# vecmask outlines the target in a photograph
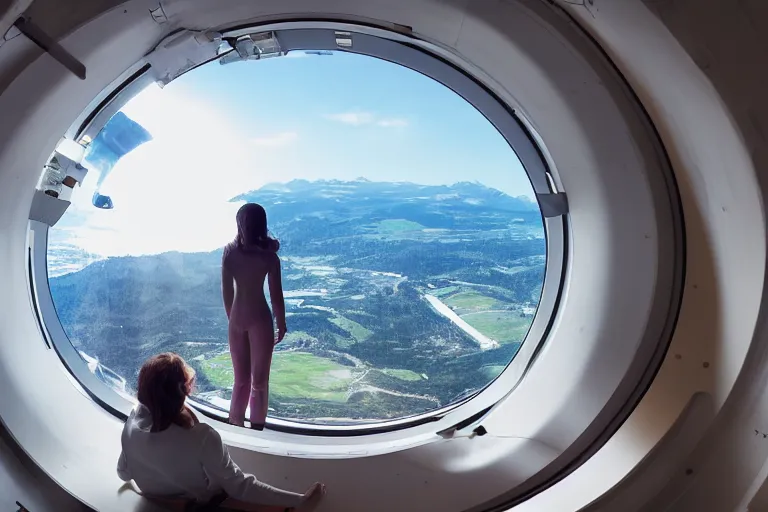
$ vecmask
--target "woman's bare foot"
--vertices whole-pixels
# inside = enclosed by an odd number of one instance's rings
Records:
[[[325,485],[319,482],[312,485],[304,494],[304,499],[301,505],[295,509],[298,512],[310,512],[314,510],[325,495],[326,491]]]
[[[262,423],[250,423],[250,427],[249,428],[254,430],[263,431],[265,425]]]

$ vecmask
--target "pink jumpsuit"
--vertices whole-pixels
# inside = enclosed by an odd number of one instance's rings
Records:
[[[229,343],[234,373],[234,383],[231,399],[229,421],[234,424],[243,426],[246,407],[250,406],[250,421],[252,425],[263,426],[267,415],[268,401],[268,383],[275,337],[272,315],[264,293],[264,280],[269,275],[269,286],[274,312],[278,319],[284,319],[284,305],[281,281],[279,258],[276,253],[256,247],[241,247],[231,242],[225,247],[222,262],[222,284],[225,307],[229,320]]]

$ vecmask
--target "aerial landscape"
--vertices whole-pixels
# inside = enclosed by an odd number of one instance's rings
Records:
[[[513,197],[475,182],[438,185],[360,180],[317,180],[270,184],[230,199],[234,202],[255,201],[266,207],[272,232],[279,238],[289,334],[276,348],[270,383],[270,416],[307,422],[347,424],[412,416],[453,403],[477,392],[494,379],[514,357],[531,324],[541,293],[546,255],[544,231],[538,205],[525,196]],[[48,253],[50,286],[59,318],[73,344],[95,365],[108,370],[110,384],[133,394],[139,367],[149,355],[172,350],[184,356],[197,371],[196,397],[222,409],[227,408],[234,376],[227,344],[227,324],[220,293],[221,250],[202,253],[167,252],[162,254],[103,258],[87,254],[52,230]]]
[[[179,352],[197,371],[195,398],[227,413],[233,378],[221,288],[221,250],[234,234],[236,211],[242,203],[255,202],[265,206],[272,235],[279,239],[288,334],[275,348],[270,378],[270,417],[321,424],[359,424],[419,415],[471,397],[493,381],[516,355],[536,314],[545,275],[546,241],[542,217],[527,175],[512,146],[486,117],[457,93],[425,75],[385,60],[342,51],[320,56],[303,54],[223,65],[213,62],[197,67],[163,87],[149,85],[114,114],[93,140],[82,139],[88,176],[74,192],[71,207],[48,233],[48,277],[55,308],[66,335],[98,378],[124,395],[135,395],[139,368],[149,356],[165,351]]]

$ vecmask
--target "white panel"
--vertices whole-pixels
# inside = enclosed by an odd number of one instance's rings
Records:
[[[213,3],[208,0],[165,0],[161,3],[170,23],[188,27],[216,27],[236,21],[238,25],[251,20],[269,20],[318,17],[372,23],[390,29],[394,23],[411,27],[422,37],[450,46],[455,42],[464,18],[464,9],[470,0],[435,0],[417,5],[411,0],[366,1],[326,0],[319,2],[300,0],[265,1],[257,3],[241,0],[219,0]]]
[[[729,111],[716,90],[667,29],[639,2],[602,2],[590,9],[562,4],[596,36],[635,89],[660,132],[675,169],[685,209],[687,249],[686,292],[676,332],[662,368],[647,395],[624,426],[599,453],[561,483],[520,506],[521,511],[570,510],[585,507],[615,485],[622,485],[640,508],[654,492],[633,485],[635,480],[623,481],[664,436],[694,394],[702,390],[713,396],[713,415],[721,411],[727,400],[745,400],[731,394],[751,344],[765,342],[753,338],[765,275],[765,229],[764,214],[753,163]],[[733,439],[743,440],[737,453],[733,442],[723,446],[720,458],[711,460],[712,467],[719,467],[727,458],[730,469],[709,482],[709,488],[699,488],[698,503],[689,509],[681,504],[679,510],[731,510],[727,506],[718,508],[713,499],[733,500],[726,488],[743,484],[742,461],[759,464],[765,459],[765,444],[754,436],[753,423],[732,427]],[[698,476],[698,466],[678,466],[663,505],[669,505]],[[744,384],[765,382],[747,378]]]
[[[526,482],[578,438],[611,397],[656,318],[650,318],[658,285],[659,252],[668,237],[668,218],[656,218],[652,179],[657,179],[658,164],[648,142],[635,142],[634,137],[646,138],[621,90],[614,87],[611,75],[577,53],[571,43],[518,3],[483,0],[472,3],[469,16],[447,2],[362,2],[331,0],[318,1],[208,2],[162,2],[171,22],[161,26],[150,20],[142,2],[130,2],[70,36],[65,43],[89,68],[89,79],[79,84],[46,55],[37,61],[0,98],[0,108],[11,122],[0,127],[0,180],[10,185],[0,193],[0,263],[11,269],[23,266],[26,216],[32,195],[34,171],[14,175],[20,169],[40,169],[52,146],[90,100],[172,28],[258,17],[269,19],[280,14],[315,13],[412,25],[417,33],[457,49],[456,60],[466,59],[508,103],[521,107],[548,148],[571,202],[573,243],[565,298],[554,335],[522,384],[487,424],[490,435],[473,439],[442,440],[436,437],[413,449],[385,455],[326,460],[291,457],[290,439],[273,432],[258,434],[222,427],[225,440],[239,446],[265,445],[283,457],[234,448],[235,459],[270,482],[298,490],[321,476],[331,488],[324,510],[464,510]],[[138,501],[131,493],[117,494],[119,483],[112,470],[118,453],[120,423],[81,395],[67,379],[55,353],[44,348],[27,301],[24,273],[10,272],[9,287],[0,293],[0,412],[32,456],[64,485],[99,510],[127,510]],[[620,441],[625,450],[639,431],[632,431]],[[543,510],[570,510],[574,502],[569,501]],[[587,496],[601,480],[595,479],[577,498]]]
[[[0,436],[0,496],[2,496],[2,504],[5,510],[18,510],[11,504],[18,502],[31,512],[54,510],[58,512],[71,512],[87,510],[83,505],[49,481],[44,481],[39,478],[38,472],[30,470],[16,455],[4,438]]]
[[[39,221],[50,226],[55,225],[69,206],[71,202],[50,196],[39,190],[35,190],[29,215],[29,220]]]

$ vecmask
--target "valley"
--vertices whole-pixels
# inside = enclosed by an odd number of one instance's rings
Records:
[[[475,183],[438,186],[360,181],[296,181],[266,186],[232,199],[258,202],[267,208],[273,233],[281,240],[283,283],[289,331],[284,341],[276,346],[270,382],[270,415],[313,423],[355,423],[407,417],[450,404],[480,390],[497,376],[515,355],[533,319],[541,291],[546,253],[542,221],[536,204],[524,198],[514,198]],[[220,250],[207,253],[178,253],[99,259],[92,255],[78,256],[78,249],[62,237],[57,239],[54,227],[49,248],[50,285],[59,318],[74,346],[125,379],[128,392],[135,390],[138,368],[149,355],[164,351],[180,352],[198,372],[196,396],[226,410],[233,380],[227,342],[227,325],[220,296]]]

